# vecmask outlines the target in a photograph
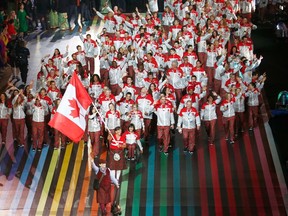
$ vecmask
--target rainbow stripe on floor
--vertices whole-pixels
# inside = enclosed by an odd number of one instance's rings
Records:
[[[285,199],[287,195],[287,189],[277,163],[277,159],[272,144],[268,123],[261,121],[258,127],[252,132],[246,132],[238,139],[234,145],[229,144],[219,136],[214,146],[208,146],[204,131],[200,131],[198,149],[192,156],[182,153],[181,138],[178,134],[173,138],[175,147],[168,157],[158,153],[155,137],[152,137],[139,163],[130,162],[129,169],[122,171],[122,182],[120,190],[120,204],[122,208],[122,215],[242,215],[287,215],[287,204]],[[46,147],[40,152],[28,151],[20,148],[15,153],[16,163],[13,164],[8,153],[3,151],[1,157],[1,181],[3,185],[0,189],[0,215],[97,215],[98,209],[96,198],[96,192],[91,188],[94,177],[88,158],[90,149],[82,141],[78,144],[68,144],[65,150],[56,150]],[[222,134],[221,119],[218,120],[217,134]]]

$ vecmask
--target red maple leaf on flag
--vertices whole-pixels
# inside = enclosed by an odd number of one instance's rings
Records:
[[[74,109],[71,110],[71,111],[70,115],[74,118],[75,118],[79,117],[80,113],[80,109],[78,105],[76,100],[74,99],[70,99],[72,100],[68,100],[70,104],[69,106]]]

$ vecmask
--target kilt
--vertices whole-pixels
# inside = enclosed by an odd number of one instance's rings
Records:
[[[109,170],[123,170],[127,168],[125,156],[125,151],[124,149],[120,150],[116,150],[114,149],[109,151],[108,152],[107,163],[107,167],[111,169]],[[118,153],[120,155],[120,159],[119,161],[115,161],[114,158],[113,159],[115,153]]]

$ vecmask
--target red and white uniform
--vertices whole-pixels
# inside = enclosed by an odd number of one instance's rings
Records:
[[[192,70],[192,75],[196,76],[198,82],[201,82],[203,86],[206,86],[207,84],[208,79],[206,75],[206,73],[204,69],[205,68],[199,67],[201,68],[194,67]]]
[[[210,104],[207,102],[202,105],[201,112],[201,119],[205,121],[209,121],[212,120],[217,119],[216,110],[216,106],[221,100],[220,96],[218,96],[216,100],[217,101],[215,101],[211,104]]]
[[[134,101],[136,99],[137,91],[136,87],[133,85],[124,84],[124,85],[122,89],[123,95],[125,96],[128,92],[131,93],[131,97]]]
[[[193,107],[189,109],[187,107],[183,107],[185,108],[182,108],[179,114],[178,123],[177,122],[177,127],[185,129],[194,129],[197,127],[195,126],[200,126],[201,123],[199,114],[197,110]]]
[[[168,82],[176,89],[182,89],[186,86],[185,85],[183,77],[184,73],[183,72],[180,68],[170,68],[169,70],[168,68],[167,74]]]
[[[104,84],[99,82],[97,83],[91,83],[89,86],[88,91],[91,96],[92,97],[96,99],[98,99],[98,98],[103,91],[104,85]]]
[[[138,104],[138,108],[142,113],[144,118],[151,119],[152,119],[152,116],[154,107],[153,105],[154,101],[151,95],[149,94],[142,96],[141,94],[137,97],[136,102]]]
[[[192,64],[188,62],[189,63],[183,63],[179,65],[179,67],[184,73],[185,78],[188,80],[190,80],[190,79],[192,72],[193,66]]]
[[[130,118],[131,124],[134,124],[136,130],[143,129],[145,128],[144,123],[144,121],[142,113],[139,109],[138,111],[134,112],[136,111],[131,111],[130,114]]]
[[[159,104],[155,106],[155,113],[157,116],[157,126],[170,126],[174,124],[175,124],[175,122],[173,112],[173,107],[171,103],[167,103],[165,104]]]
[[[232,98],[230,101],[226,100],[224,100],[221,102],[220,109],[222,111],[223,115],[223,117],[228,117],[226,118],[230,117],[235,116],[235,111],[234,106],[235,102],[235,98]]]
[[[140,137],[139,134],[134,132],[132,133],[128,131],[126,131],[126,132],[122,134],[123,140],[124,138],[126,145],[127,143],[127,145],[129,149],[129,145],[137,144],[142,152],[143,148],[140,141]]]
[[[109,110],[109,104],[111,103],[115,105],[116,101],[115,96],[111,94],[109,97],[103,94],[102,93],[99,97],[98,102],[101,106],[102,113],[105,117],[106,112]]]
[[[182,25],[174,25],[170,27],[169,32],[169,38],[170,36],[172,40],[176,40],[178,33],[179,32],[182,30]]]
[[[91,58],[98,55],[98,47],[96,41],[95,41],[91,39],[90,40],[84,39],[82,35],[80,35],[80,38],[83,43],[84,48],[85,56]]]
[[[107,113],[106,111],[105,119],[105,123],[108,129],[113,130],[117,127],[121,126],[120,125],[120,112],[116,110],[113,113],[110,109]]]
[[[52,101],[54,101],[58,98],[62,98],[62,95],[59,89],[58,88],[52,89],[50,86],[47,91],[47,95],[49,96]]]
[[[196,61],[197,63],[198,58],[195,52],[190,52],[192,53],[186,52],[184,52],[183,57],[186,57],[187,55],[189,63],[191,63],[193,66],[194,68],[196,65]]]
[[[121,115],[121,119],[125,121],[128,121],[129,120],[129,116],[127,114],[132,110],[132,106],[135,104],[134,100],[130,99],[131,100],[126,100],[126,98],[122,98],[118,103],[117,101],[117,111],[118,109]]]
[[[86,54],[85,51],[80,51],[75,53],[73,54],[75,54],[77,59],[81,64],[82,66],[86,66],[86,62],[85,58]]]

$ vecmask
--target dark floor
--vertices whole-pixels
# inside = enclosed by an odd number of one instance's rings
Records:
[[[264,58],[259,68],[260,73],[266,72],[268,77],[268,78],[265,84],[265,91],[268,102],[271,110],[274,110],[278,95],[280,91],[288,90],[288,40],[279,39],[275,37],[273,26],[267,25],[263,27],[259,26],[259,28],[253,32],[253,38],[255,53],[263,55]],[[272,129],[279,154],[280,160],[283,167],[284,174],[286,179],[286,183],[288,183],[286,162],[288,159],[288,132],[288,115],[283,112],[272,112],[272,116],[269,122]]]

